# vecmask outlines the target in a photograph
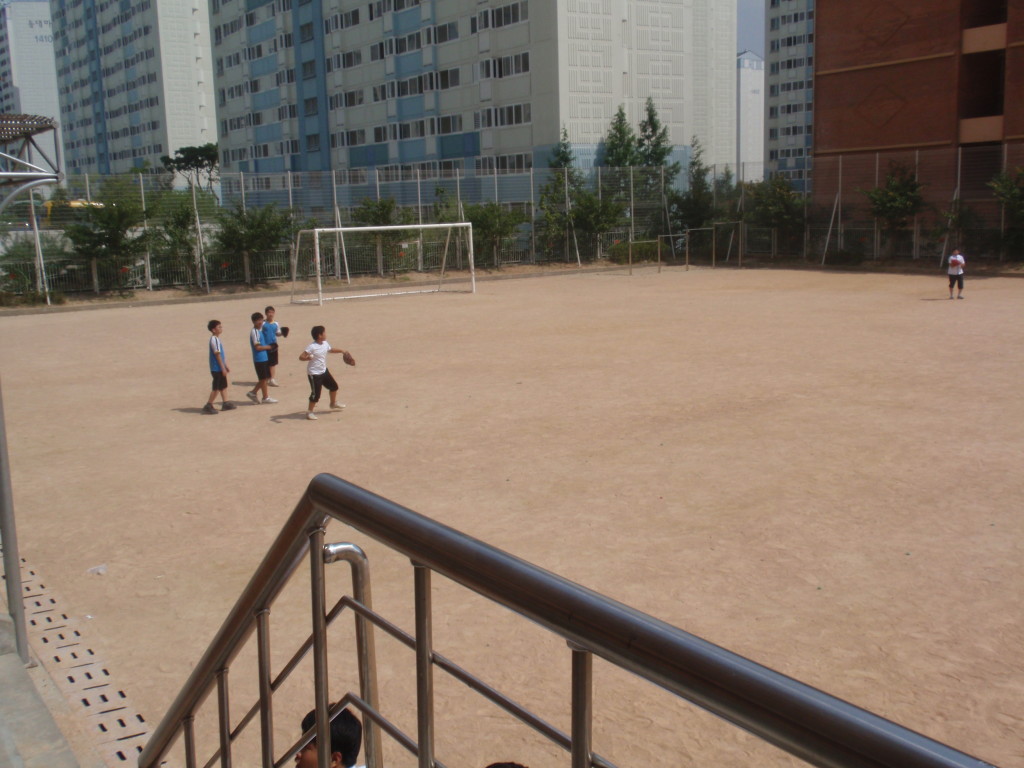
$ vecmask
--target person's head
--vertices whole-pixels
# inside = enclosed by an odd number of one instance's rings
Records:
[[[266,319],[269,322],[273,321],[273,318],[276,312],[275,308],[272,306],[267,306],[264,311]]]
[[[222,326],[221,321],[217,320],[210,320],[208,323],[208,330],[212,333],[217,333],[222,330]]]
[[[518,763],[510,762],[496,762],[498,763],[493,763],[487,766],[487,768],[528,768]]]
[[[311,330],[311,336],[313,340],[318,342],[322,340],[326,335],[325,327],[321,325],[316,325]]]
[[[263,314],[259,312],[255,312],[250,316],[254,326],[258,327],[262,325],[264,318]]]
[[[348,768],[355,765],[361,747],[362,729],[361,722],[347,709],[343,709],[330,724],[331,758],[331,768]],[[317,742],[315,738],[295,755],[296,768],[317,768]],[[303,718],[301,726],[304,733],[316,725],[316,713],[313,709]]]
[[[960,253],[960,249],[958,248],[954,248],[953,251],[953,255],[959,255]]]

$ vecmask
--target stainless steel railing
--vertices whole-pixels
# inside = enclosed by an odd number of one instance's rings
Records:
[[[232,740],[259,711],[264,768],[281,765],[316,734],[321,768],[329,764],[326,624],[346,607],[357,614],[357,651],[360,657],[360,695],[349,692],[334,710],[351,703],[364,714],[367,764],[380,768],[380,735],[382,730],[418,756],[420,768],[441,766],[434,756],[433,675],[435,668],[446,671],[570,752],[572,768],[610,765],[591,749],[591,664],[594,655],[644,678],[814,765],[836,768],[982,768],[986,763],[760,665],[330,475],[315,476],[279,536],[139,758],[139,768],[156,768],[181,733],[185,735],[187,768],[196,768],[191,727],[197,708],[212,690],[217,689],[221,747],[206,766],[218,761],[229,768]],[[571,735],[563,734],[435,652],[431,644],[430,580],[434,571],[554,632],[569,643],[572,660]],[[410,636],[372,611],[361,552],[354,545],[324,545],[324,526],[331,516],[412,559],[415,575],[415,633]],[[313,636],[275,679],[259,641],[271,603],[307,552],[311,561]],[[372,625],[379,627],[415,650],[417,669],[417,733],[414,741],[381,715],[376,697]],[[314,654],[316,725],[275,763],[271,733],[273,690],[310,647]],[[257,631],[261,699],[234,730],[228,722],[226,673],[232,659],[253,631]],[[354,599],[344,598],[327,613],[323,565],[341,553],[354,564]]]

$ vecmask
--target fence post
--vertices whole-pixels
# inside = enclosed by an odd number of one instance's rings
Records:
[[[417,269],[420,273],[424,271],[424,261],[423,250],[424,246],[423,239],[423,212],[421,190],[421,172],[417,166],[416,171],[417,203],[418,219],[420,226],[418,237],[418,248]]]
[[[536,253],[536,223],[535,184],[534,170],[532,166],[529,170],[530,188],[530,215],[531,255],[531,263],[535,264],[537,260]]]
[[[245,211],[246,209],[245,185],[244,176],[244,172],[239,172],[239,180],[241,196],[241,202],[242,210]]]
[[[635,233],[634,229],[635,219],[635,206],[633,182],[633,166],[629,166],[630,199],[630,239],[631,241],[635,239]]]

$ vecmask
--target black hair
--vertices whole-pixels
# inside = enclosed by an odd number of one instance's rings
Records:
[[[216,326],[221,325],[221,321],[217,320],[210,320],[207,327],[211,333]]]
[[[325,332],[325,327],[321,325],[316,325],[311,330],[311,335],[313,340],[317,341],[319,336]]]
[[[275,311],[276,312],[275,308],[272,306],[266,306],[264,312],[266,313],[271,311]]]
[[[486,768],[527,768],[519,763],[510,762],[500,762],[491,764]]]
[[[358,719],[346,708],[339,713],[330,724],[330,731],[331,753],[338,752],[342,757],[342,765],[346,768],[355,765],[361,747],[362,731],[362,726]],[[316,725],[316,712],[314,708],[303,718],[301,726],[304,733]]]
[[[255,322],[256,321],[263,318],[263,314],[259,312],[254,312],[251,316],[251,321]]]

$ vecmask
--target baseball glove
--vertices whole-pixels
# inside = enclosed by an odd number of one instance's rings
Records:
[[[352,366],[357,365],[355,359],[348,350],[343,353],[343,360],[346,364]]]
[[[280,330],[283,337],[287,338],[291,329],[288,327],[281,327]]]

